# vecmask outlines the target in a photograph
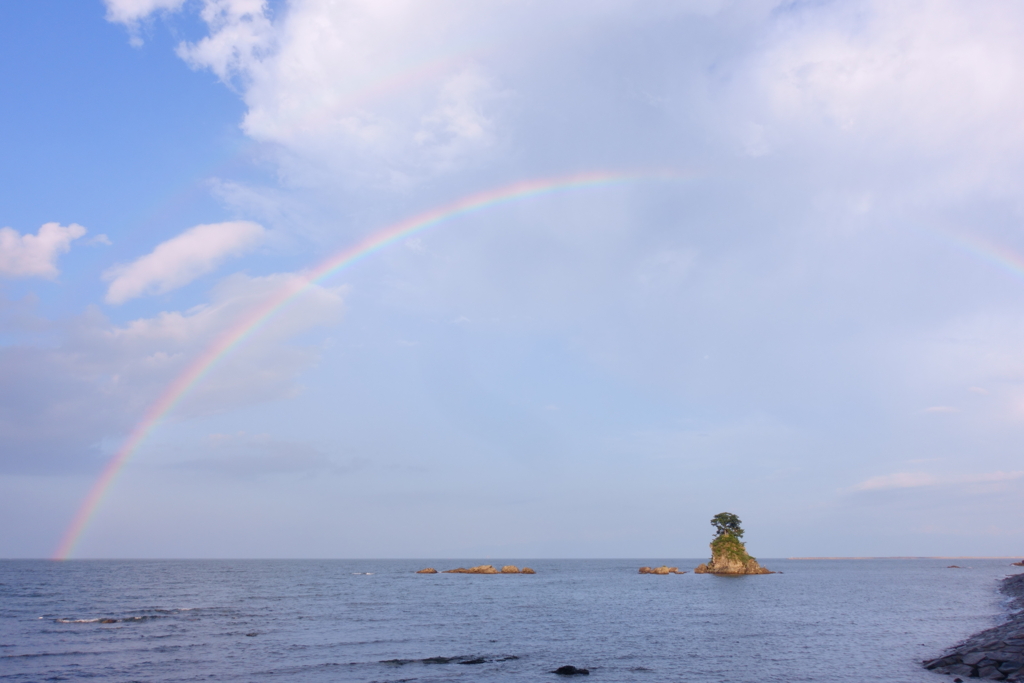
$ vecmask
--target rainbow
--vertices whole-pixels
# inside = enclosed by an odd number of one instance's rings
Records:
[[[1024,277],[1024,258],[1020,254],[1005,246],[994,243],[979,235],[935,227],[933,227],[932,232],[954,247],[967,252],[997,267],[1005,272],[1018,278]]]
[[[672,172],[623,173],[594,172],[566,176],[523,181],[470,195],[398,222],[369,235],[359,242],[327,259],[295,280],[220,336],[193,361],[146,411],[94,483],[62,538],[52,558],[61,560],[69,558],[82,535],[119,473],[145,440],[163,419],[197,383],[201,381],[215,364],[266,323],[272,316],[300,294],[343,269],[397,241],[453,218],[498,205],[557,191],[605,185],[629,180],[682,179],[683,175]]]

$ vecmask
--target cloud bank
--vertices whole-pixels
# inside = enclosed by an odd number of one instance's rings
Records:
[[[291,290],[307,281],[297,274],[284,273],[260,277],[233,275],[215,286],[210,301],[186,311],[167,311],[117,325],[94,308],[51,332],[54,341],[46,346],[13,343],[0,348],[0,428],[5,445],[0,456],[0,472],[46,472],[58,468],[77,469],[90,466],[107,439],[116,442],[146,407],[215,340],[285,290]],[[298,377],[319,361],[319,348],[294,341],[308,330],[338,323],[342,311],[343,291],[313,285],[275,315],[272,325],[263,326],[229,357],[212,367],[204,381],[177,406],[175,416],[214,415],[242,407],[294,396],[299,390]],[[21,325],[30,330],[44,323],[29,321],[23,316]]]

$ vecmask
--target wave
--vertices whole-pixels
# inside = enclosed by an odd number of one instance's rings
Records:
[[[201,609],[194,607],[189,608],[161,609],[152,609],[153,614],[147,614],[130,616],[126,616],[118,618],[110,617],[101,617],[80,619],[70,618],[58,618],[54,619],[54,623],[71,624],[99,623],[104,624],[120,623],[141,622],[169,617],[167,616]],[[41,616],[40,619],[46,618]]]
[[[53,620],[57,623],[113,623],[117,621],[116,619],[92,618],[94,619],[63,619],[60,618]]]

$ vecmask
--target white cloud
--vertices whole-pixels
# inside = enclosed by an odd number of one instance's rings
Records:
[[[420,127],[413,135],[413,140],[420,148],[433,157],[435,165],[440,169],[450,167],[471,154],[475,148],[484,148],[491,144],[494,138],[494,122],[485,110],[484,104],[495,96],[492,84],[480,68],[470,67],[456,73],[446,80],[438,93],[436,106],[421,118]]]
[[[339,174],[386,184],[447,170],[472,160],[495,142],[497,122],[490,105],[502,91],[472,55],[473,50],[510,27],[500,18],[509,12],[501,5],[474,6],[451,1],[427,5],[407,0],[355,0],[343,3],[297,0],[274,23],[263,0],[204,0],[200,13],[210,33],[195,43],[180,43],[177,53],[194,68],[208,68],[226,83],[237,82],[249,109],[242,126],[253,139],[279,146],[285,161],[299,161],[290,172],[307,180]],[[145,3],[128,3],[116,14],[126,23],[145,17]]]
[[[498,123],[492,104],[503,90],[467,47],[465,35],[485,36],[496,29],[494,18],[486,16],[485,9],[451,2],[429,5],[401,0],[382,2],[363,0],[341,4],[301,0],[293,4],[280,26],[274,54],[251,68],[252,83],[245,96],[249,109],[242,128],[256,140],[283,146],[290,172],[308,182],[321,174],[334,175],[338,173],[375,183],[403,182],[470,163],[495,143]]]
[[[513,91],[518,99],[545,77],[521,78],[528,68],[546,69],[594,46],[576,41],[605,40],[622,30],[623,22],[653,23],[689,13],[728,20],[740,12],[730,2],[650,3],[639,13],[631,2],[571,3],[558,8],[529,3],[386,0],[294,0],[272,20],[265,0],[202,0],[200,14],[210,33],[197,42],[180,44],[178,54],[195,68],[208,68],[228,83],[236,79],[248,108],[242,127],[254,139],[274,145],[291,180],[307,181],[344,176],[394,184],[474,164],[508,135],[509,113],[497,106]],[[705,126],[731,129],[732,143],[759,157],[790,146],[823,155],[854,150],[860,158],[905,161],[907,153],[959,163],[941,164],[943,173],[973,185],[1006,177],[991,165],[1017,164],[1024,134],[1024,47],[1017,38],[1024,27],[1024,11],[1004,2],[850,0],[842,3],[753,3],[744,21],[752,38],[704,70],[707,80],[687,100],[714,92],[712,99],[687,105],[706,115]],[[108,15],[127,24],[158,10],[180,7],[178,0],[108,0]],[[577,84],[618,88],[618,82],[601,82],[601,74],[580,72]],[[580,110],[563,113],[585,125],[595,103],[583,96]],[[666,56],[657,62],[674,71],[686,67]],[[670,90],[644,99],[671,103]],[[658,67],[645,63],[645,72],[657,73]]]
[[[1014,480],[1024,477],[1024,471],[1006,472],[999,471],[995,472],[942,477],[922,472],[904,472],[872,477],[854,486],[853,491],[869,491],[927,487],[943,485],[964,484],[993,483]]]
[[[174,11],[178,9],[184,4],[185,0],[105,0],[107,11],[107,20],[113,22],[127,24],[135,23],[158,11]]]
[[[181,8],[186,0],[105,0],[107,11],[106,17],[108,21],[123,24],[128,28],[130,44],[135,47],[141,47],[144,42],[139,34],[139,26],[142,21],[155,12],[163,11],[172,12]]]
[[[178,54],[195,68],[209,68],[227,83],[235,74],[247,74],[270,48],[274,39],[271,22],[266,15],[267,5],[265,0],[205,0],[201,15],[210,30],[210,34],[195,44],[183,43],[178,47]]]
[[[1017,5],[989,1],[969,2],[918,0],[896,3],[879,0],[862,0],[853,2],[811,3],[778,12],[763,49],[750,54],[749,81],[741,78],[743,97],[752,96],[736,135],[753,155],[794,146],[822,155],[856,150],[857,158],[894,160],[905,166],[910,159],[938,162],[933,168],[969,188],[993,181],[1002,183],[1006,165],[1017,165],[1024,137],[1024,46],[1018,38],[1024,27],[1024,10]]]
[[[104,279],[110,282],[106,298],[107,303],[119,304],[145,294],[164,293],[185,285],[199,277],[216,269],[225,259],[242,254],[256,246],[265,236],[265,230],[258,224],[246,220],[222,223],[197,225],[177,236],[160,244],[150,253],[127,265],[115,266],[104,273]]]
[[[64,227],[52,221],[41,226],[36,235],[29,234],[21,235],[10,227],[0,228],[0,275],[10,277],[38,277],[55,278],[59,273],[56,264],[57,256],[69,250],[71,241],[79,238],[88,232],[84,227],[74,224]]]

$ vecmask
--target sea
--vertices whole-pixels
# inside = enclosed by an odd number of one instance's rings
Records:
[[[924,670],[920,663],[973,633],[1001,622],[1007,603],[997,591],[999,578],[1022,571],[1008,560],[886,559],[840,560],[760,559],[775,575],[731,577],[692,574],[700,559],[535,560],[474,558],[463,560],[142,560],[0,561],[0,681],[79,681],[414,682],[463,681],[476,683],[567,680],[551,671],[568,664],[590,672],[568,680],[651,682],[945,682],[952,678]],[[479,564],[531,566],[536,575],[416,574],[427,565],[440,569]],[[692,571],[683,575],[639,575],[639,566],[665,564]]]

